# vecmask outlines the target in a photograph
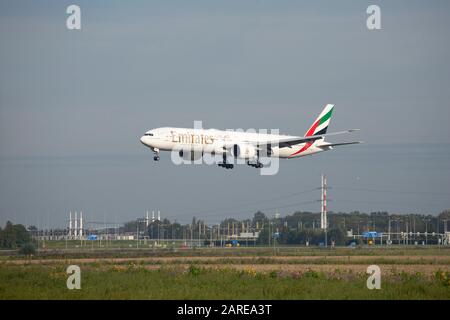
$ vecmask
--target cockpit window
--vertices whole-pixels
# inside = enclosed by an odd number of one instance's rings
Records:
[[[153,133],[145,133],[145,136],[153,136]]]

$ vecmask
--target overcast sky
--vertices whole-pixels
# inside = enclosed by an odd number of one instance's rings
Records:
[[[272,215],[276,206],[283,216],[297,210],[319,211],[319,203],[305,203],[320,198],[318,191],[291,197],[284,196],[319,187],[321,172],[327,173],[330,186],[330,211],[376,211],[437,213],[450,207],[450,84],[449,1],[311,1],[306,4],[296,1],[33,1],[2,0],[0,8],[0,225],[9,219],[15,222],[56,226],[65,225],[69,211],[82,210],[89,221],[123,222],[144,215],[146,210],[161,210],[162,216],[188,223],[194,214],[215,223],[226,216],[249,217],[259,208]],[[343,147],[311,157],[281,162],[280,172],[274,176],[260,176],[254,168],[239,166],[232,171],[209,166],[174,166],[168,154],[162,154],[160,163],[153,163],[152,152],[139,143],[139,137],[150,128],[165,126],[193,127],[193,120],[203,120],[203,127],[226,128],[275,128],[286,134],[302,135],[327,102],[336,105],[329,131],[360,128],[357,134],[329,138],[333,141],[356,139],[366,141],[364,145]],[[66,27],[66,7],[74,3],[81,7],[82,30],[69,31]],[[366,26],[368,4],[380,4],[382,30],[369,31]]]

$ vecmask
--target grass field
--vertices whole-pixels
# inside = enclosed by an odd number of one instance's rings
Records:
[[[2,256],[0,263],[0,299],[450,299],[450,249],[440,248],[393,248],[388,250],[381,248],[342,249],[330,250],[307,248],[279,248],[278,252],[270,248],[230,248],[222,250],[201,249],[191,250],[134,250],[128,253],[112,251],[67,252],[53,251],[40,252],[39,256],[28,259],[18,256]],[[66,269],[71,263],[81,267],[81,290],[68,290],[66,286]],[[381,290],[369,290],[366,285],[367,278],[366,269],[371,264],[377,264],[381,270]]]

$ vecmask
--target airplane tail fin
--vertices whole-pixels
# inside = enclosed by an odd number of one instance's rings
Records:
[[[309,136],[325,134],[327,131],[331,118],[334,107],[334,105],[332,104],[327,104],[323,110],[317,118],[313,124],[306,133],[305,136]]]

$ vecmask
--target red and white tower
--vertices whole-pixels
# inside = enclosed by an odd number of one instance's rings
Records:
[[[69,215],[69,238],[72,237],[72,214],[70,210]]]
[[[78,236],[78,226],[77,211],[75,211],[75,215],[74,228],[74,237],[77,238]]]
[[[83,236],[83,218],[82,211],[80,211],[80,216],[79,231],[79,236],[81,240]]]
[[[328,225],[327,220],[327,183],[326,176],[322,174],[321,179],[322,177],[321,189],[322,193],[321,194],[321,229],[327,229]]]

